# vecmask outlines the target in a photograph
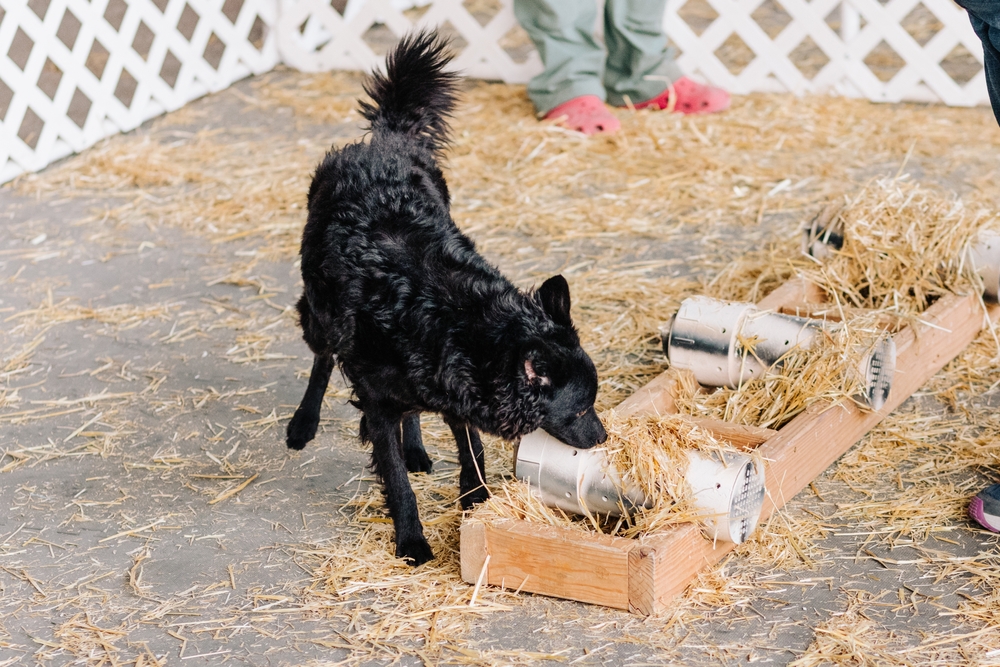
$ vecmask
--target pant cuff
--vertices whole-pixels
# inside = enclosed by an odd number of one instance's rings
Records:
[[[675,62],[671,61],[661,65],[656,72],[636,81],[618,83],[616,86],[608,85],[606,98],[608,103],[617,107],[627,106],[625,99],[626,95],[633,105],[650,100],[658,96],[673,83],[684,76],[680,69]]]

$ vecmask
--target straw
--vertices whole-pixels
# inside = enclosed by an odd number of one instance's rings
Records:
[[[667,367],[656,332],[685,296],[701,293],[751,303],[797,272],[827,282],[831,295],[845,306],[882,306],[895,315],[914,318],[935,296],[970,285],[954,267],[955,250],[997,210],[996,165],[1000,136],[989,110],[917,105],[875,105],[849,98],[739,95],[725,114],[693,118],[648,111],[615,110],[623,125],[618,136],[589,138],[537,121],[523,87],[470,81],[456,116],[446,170],[456,221],[486,256],[525,288],[561,271],[571,283],[574,320],[600,374],[599,410],[615,406]],[[506,582],[503,590],[483,585],[471,607],[472,588],[459,578],[457,472],[448,428],[425,417],[424,435],[436,464],[433,475],[412,477],[426,531],[437,559],[414,570],[393,557],[392,529],[378,489],[360,466],[350,488],[358,492],[335,519],[336,538],[312,544],[293,543],[274,556],[292,558],[307,571],[303,582],[247,595],[247,610],[232,610],[231,626],[252,622],[254,636],[282,631],[259,620],[314,615],[331,628],[318,645],[342,648],[353,664],[412,659],[428,663],[521,664],[567,656],[500,650],[469,629],[486,614],[543,607],[548,627],[600,636],[641,645],[647,654],[682,662],[695,651],[726,661],[743,660],[761,638],[709,645],[704,638],[718,622],[734,623],[791,579],[801,586],[832,557],[817,545],[830,532],[862,532],[880,546],[910,541],[922,550],[921,572],[970,595],[942,611],[921,598],[919,609],[948,614],[959,642],[943,631],[902,633],[921,651],[893,656],[891,638],[873,619],[886,601],[838,592],[836,613],[801,657],[816,661],[972,664],[1000,648],[995,634],[998,584],[996,558],[957,562],[938,539],[969,528],[962,517],[968,496],[1000,473],[1000,425],[994,406],[1000,364],[992,337],[983,336],[923,389],[923,394],[885,421],[830,470],[837,479],[817,481],[818,494],[840,488],[847,497],[811,516],[793,502],[718,566],[701,574],[665,617],[644,621],[612,612],[589,616],[571,603],[546,603],[514,593],[525,581]],[[108,202],[80,224],[92,242],[112,254],[149,252],[123,243],[121,229],[177,229],[210,249],[214,272],[202,282],[233,287],[238,296],[169,301],[149,285],[146,300],[76,302],[49,295],[47,283],[24,288],[13,269],[10,284],[26,291],[28,306],[1,304],[0,424],[72,418],[58,440],[104,412],[67,443],[2,445],[0,474],[67,456],[121,456],[122,468],[182,477],[206,502],[265,466],[242,458],[246,444],[225,458],[239,439],[274,439],[295,407],[276,404],[266,381],[234,389],[179,384],[169,368],[129,369],[121,359],[93,362],[93,382],[130,381],[74,405],[50,380],[46,404],[29,403],[28,374],[50,362],[43,347],[54,326],[87,326],[111,337],[128,327],[165,348],[215,332],[231,338],[221,357],[254,368],[271,362],[306,377],[307,360],[282,358],[276,344],[300,337],[290,306],[297,295],[277,290],[268,266],[294,273],[310,175],[326,150],[357,138],[359,75],[301,74],[281,70],[252,81],[253,109],[288,118],[288,134],[262,136],[260,127],[201,128],[217,122],[211,107],[192,105],[8,186],[24,197]],[[82,618],[32,647],[44,661],[88,660],[157,662],[116,634],[118,623]],[[859,231],[824,268],[799,255],[798,230],[833,200]],[[121,446],[140,407],[161,419],[175,437],[152,456],[137,459]],[[121,626],[131,636],[146,636],[150,624],[165,623],[206,587],[150,602]],[[487,437],[487,483],[498,501],[513,493],[510,445]],[[252,408],[233,426],[178,426],[182,414],[235,403]],[[753,421],[778,424],[809,396],[777,410],[731,392],[725,406]],[[65,258],[68,248],[50,243],[0,250],[2,258],[30,263]],[[353,418],[323,421],[324,437],[357,448],[357,421]],[[72,588],[60,604],[129,606],[119,593],[81,594]],[[525,520],[568,522],[569,518],[526,501]],[[170,629],[187,658],[197,626]],[[154,516],[116,522],[109,534],[153,520]],[[33,595],[39,592],[16,569],[11,572]],[[278,453],[269,463],[305,465]],[[345,401],[350,392],[340,387],[326,400]],[[920,246],[936,249],[933,263],[921,258]],[[219,463],[199,453],[193,442],[203,442]],[[27,574],[50,596],[47,579]],[[79,500],[72,519],[89,518]],[[20,533],[3,550],[22,548]],[[228,570],[217,584],[232,589]]]

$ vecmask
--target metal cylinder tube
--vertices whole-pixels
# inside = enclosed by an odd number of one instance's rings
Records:
[[[881,409],[887,400],[890,392],[896,361],[896,348],[894,339],[888,333],[884,332],[876,338],[872,347],[862,358],[860,371],[865,393],[863,397],[865,403],[875,410]]]
[[[822,321],[754,309],[746,317],[740,331],[740,337],[744,343],[752,345],[753,353],[745,355],[754,359],[756,367],[770,368],[779,362],[787,353],[796,348],[808,349],[813,343],[816,336],[827,325]],[[759,372],[751,366],[750,377],[759,377]]]
[[[802,229],[802,235],[801,250],[803,254],[809,255],[819,260],[824,260],[843,248],[844,240],[844,223],[839,214],[841,206],[836,203],[831,203],[808,223]]]
[[[530,486],[532,493],[543,503],[571,513],[583,515],[598,513],[616,517],[625,512],[632,513],[639,507],[651,507],[642,491],[634,484],[623,483],[621,473],[612,467],[603,448],[579,450],[561,442],[541,429],[523,437],[516,451],[515,475]],[[726,452],[718,455],[689,450],[685,478],[692,494],[692,505],[699,514],[709,539],[740,543],[750,535],[757,525],[764,498],[764,468],[755,464],[749,456],[736,452]]]
[[[756,310],[752,304],[730,303],[704,297],[696,296],[684,300],[671,321],[667,338],[664,343],[671,365],[694,371],[699,382],[711,386],[737,386],[744,372],[759,373],[762,369],[751,359],[751,368],[743,369],[743,361],[728,352],[739,349],[737,337],[745,319]]]
[[[689,464],[685,476],[693,495],[692,503],[704,516],[702,522],[710,539],[738,543],[744,542],[757,526],[765,494],[764,474],[762,466],[755,464],[749,456],[736,452],[713,454],[696,451],[688,451]]]
[[[623,510],[630,513],[646,503],[644,494],[636,485],[624,490],[620,474],[611,466],[605,448],[578,449],[561,442],[543,430],[539,429],[522,437],[516,452],[515,476],[529,484],[536,496],[546,505],[557,507],[571,513],[583,515],[597,513],[619,517]]]
[[[976,242],[970,245],[966,254],[966,260],[980,276],[984,284],[984,297],[996,303],[1000,294],[1000,233],[987,230],[980,232]]]
[[[761,376],[793,348],[807,349],[814,344],[817,334],[824,328],[832,330],[839,324],[758,310],[753,304],[727,302],[697,295],[684,300],[668,326],[661,330],[663,348],[672,366],[691,371],[699,383],[708,386],[724,386],[733,388]],[[863,355],[859,370],[864,386],[862,400],[874,409],[879,409],[887,399],[895,366],[895,344],[889,334],[877,335],[871,348]]]

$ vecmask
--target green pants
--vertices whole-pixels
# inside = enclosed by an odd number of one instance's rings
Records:
[[[605,0],[604,21],[604,37],[607,53],[594,37],[597,9],[595,0],[514,0],[515,15],[534,43],[546,69],[528,83],[528,93],[539,113],[543,114],[562,103],[582,95],[595,95],[615,106],[626,106],[626,97],[633,103],[645,101],[657,96],[673,81],[682,76],[673,58],[674,50],[667,48],[667,40],[661,28],[666,0]]]

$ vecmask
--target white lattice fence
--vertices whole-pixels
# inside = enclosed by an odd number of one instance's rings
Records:
[[[132,129],[148,119],[177,108],[206,93],[221,90],[249,74],[270,71],[278,61],[275,39],[269,28],[277,21],[275,0],[37,0],[0,0],[0,184],[25,171],[37,170],[55,160],[93,144],[111,134]]]
[[[681,52],[681,68],[738,94],[761,91],[833,92],[881,101],[936,101],[962,106],[988,103],[982,66],[982,48],[964,12],[950,0],[849,0],[669,0],[663,23],[667,33]],[[517,62],[503,42],[516,27],[511,0],[434,0],[428,12],[412,22],[388,0],[369,0],[358,14],[345,21],[325,0],[286,0],[278,27],[279,47],[286,62],[303,70],[368,69],[381,61],[366,37],[379,22],[398,36],[413,26],[449,24],[465,45],[456,66],[473,76],[522,83],[541,69],[537,53]],[[941,63],[960,48],[966,56],[966,70],[978,71],[965,81],[961,72],[952,76]],[[745,53],[742,64],[731,52],[733,40]],[[878,59],[889,59],[889,67],[879,66]],[[825,62],[815,71],[817,58]]]
[[[738,94],[761,91],[818,92],[831,92],[879,101],[937,101],[956,106],[969,106],[989,103],[982,66],[982,46],[972,29],[967,14],[950,0],[890,0],[884,4],[874,0],[813,0],[809,3],[802,0],[703,0],[718,16],[698,35],[682,16],[687,0],[670,0],[664,22],[670,36],[683,52],[678,62],[686,72],[697,72],[711,82]],[[722,61],[719,53],[734,34],[755,57],[743,68]],[[757,21],[766,17],[773,25],[776,13],[786,24],[772,39]],[[967,61],[950,75],[941,62],[961,52]],[[805,54],[795,57],[803,47],[814,52],[811,59]],[[815,72],[817,58],[827,61]],[[880,68],[879,59],[890,62]],[[961,80],[977,70],[967,81]]]
[[[503,41],[519,30],[512,8],[512,0],[477,2],[457,0],[435,0],[413,21],[390,0],[367,0],[358,10],[347,12],[347,19],[332,8],[328,0],[283,0],[277,31],[282,59],[287,64],[306,71],[320,71],[333,69],[366,70],[379,66],[382,60],[379,37],[370,35],[374,26],[385,26],[397,37],[416,27],[444,26],[461,51],[452,66],[471,77],[503,80],[509,82],[525,82],[541,70],[541,61],[532,48],[523,59],[515,59],[516,49],[504,50]],[[348,5],[357,8],[357,2]]]

